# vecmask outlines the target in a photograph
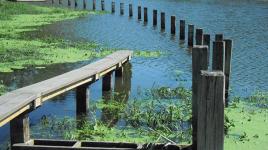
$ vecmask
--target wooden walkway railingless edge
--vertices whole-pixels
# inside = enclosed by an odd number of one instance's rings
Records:
[[[125,50],[121,50],[114,53],[100,60],[83,67],[66,73],[52,78],[38,83],[28,86],[22,88],[8,93],[0,97],[0,127],[11,121],[13,119],[27,111],[32,110],[42,105],[43,102],[65,92],[75,88],[81,85],[97,80],[101,77],[110,72],[122,66],[122,64],[130,60],[132,55],[132,51]]]

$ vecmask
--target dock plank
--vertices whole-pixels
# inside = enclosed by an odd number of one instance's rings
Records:
[[[9,121],[13,119],[25,111],[21,109],[31,108],[35,103],[35,101],[40,100],[42,104],[43,97],[51,98],[57,95],[77,87],[78,86],[87,82],[94,80],[96,76],[102,76],[111,71],[117,69],[118,65],[123,63],[123,61],[127,60],[132,56],[132,51],[126,50],[121,50],[123,51],[118,51],[101,59],[97,61],[80,68],[46,80],[21,88],[5,94],[0,97],[0,127],[7,123]]]

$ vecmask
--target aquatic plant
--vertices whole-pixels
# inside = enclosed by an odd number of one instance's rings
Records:
[[[2,81],[0,81],[0,96],[4,94],[6,91],[6,87],[4,86]]]

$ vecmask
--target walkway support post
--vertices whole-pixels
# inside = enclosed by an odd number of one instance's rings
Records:
[[[228,105],[228,101],[227,100],[228,100],[229,92],[229,82],[231,70],[231,66],[232,52],[232,47],[233,43],[232,40],[228,39],[226,39],[224,40],[225,44],[225,71],[224,69],[225,77],[225,99],[226,101],[225,104]]]
[[[213,51],[212,66],[212,70],[222,71],[225,72],[224,69],[225,71],[225,42],[223,41],[216,41],[214,42],[213,43]]]
[[[141,6],[138,6],[138,20],[141,20]]]
[[[76,88],[76,112],[77,116],[82,116],[87,114],[88,113],[89,105],[88,101],[89,99],[89,84],[86,84],[82,85]]]
[[[207,46],[197,45],[193,47],[192,54],[192,125],[193,129],[192,136],[193,145],[193,149],[196,149],[197,143],[197,135],[196,137],[198,130],[197,125],[198,101],[198,89],[199,91],[198,85],[200,84],[201,76],[200,77],[201,70],[207,70],[208,68],[208,62],[207,58],[208,52],[208,48]]]
[[[113,0],[111,5],[112,7],[111,8],[111,12],[114,13],[115,13],[115,2]]]
[[[185,40],[185,20],[180,20],[180,40]]]
[[[30,135],[29,116],[27,112],[26,112],[13,119],[10,123],[10,129],[11,145],[18,143],[25,143],[30,140]]]
[[[175,16],[171,16],[171,34],[175,34],[176,32],[176,17]]]
[[[148,16],[147,9],[148,11],[147,7],[144,7],[144,22],[147,23],[148,21]]]
[[[195,35],[196,41],[196,45],[203,45],[203,29],[199,28],[197,28],[196,31],[196,37]]]
[[[190,24],[188,26],[188,47],[193,47],[193,43],[194,33],[194,25]]]
[[[161,12],[161,30],[164,30],[165,28],[165,12]]]
[[[132,4],[129,4],[129,17],[132,17],[133,15],[133,9]]]
[[[157,10],[153,10],[153,26],[156,26],[157,24]]]
[[[197,126],[199,130],[197,132],[197,150],[224,150],[224,107],[225,81],[225,77],[222,71],[211,72],[205,71],[201,71],[201,83],[199,84],[198,103],[198,122]]]
[[[120,15],[124,15],[124,3],[120,3]]]

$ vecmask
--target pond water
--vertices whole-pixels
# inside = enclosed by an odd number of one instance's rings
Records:
[[[191,51],[187,48],[186,44],[179,41],[177,32],[176,36],[170,35],[170,15],[176,15],[177,19],[185,19],[187,24],[193,24],[197,27],[203,28],[205,33],[209,33],[213,39],[216,33],[223,33],[225,38],[232,39],[234,43],[232,63],[232,70],[230,84],[232,91],[230,96],[246,96],[257,90],[264,91],[268,90],[268,2],[262,1],[234,1],[230,0],[206,1],[197,1],[189,0],[185,1],[173,0],[124,0],[125,8],[125,15],[120,16],[119,11],[119,1],[116,1],[116,14],[92,15],[73,20],[60,22],[42,27],[37,31],[30,34],[33,38],[51,36],[77,41],[94,41],[106,47],[136,50],[160,50],[166,54],[158,58],[133,58],[131,62],[132,77],[130,87],[130,98],[136,98],[140,90],[166,86],[172,87],[183,86],[191,89]],[[22,71],[18,71],[8,75],[4,74],[0,75],[6,85],[13,89],[25,86],[71,70],[89,63],[89,61],[79,63],[51,65],[44,69],[30,69]],[[43,115],[71,116],[75,116],[75,92],[71,91],[61,96],[60,96],[51,101],[47,102],[40,108],[30,114],[31,124],[36,124]],[[137,20],[137,6],[148,7],[148,23],[146,24]],[[91,85],[91,98],[93,101],[101,98],[101,80]],[[9,137],[9,125],[0,128],[0,144],[5,144]],[[160,11],[166,12],[166,31],[160,32],[159,21]],[[158,27],[152,27],[152,13],[153,9],[158,9]],[[128,18],[128,4],[133,3],[134,17]],[[105,0],[105,9],[111,11],[111,0]],[[88,9],[92,8],[92,1],[88,1]],[[97,9],[100,10],[100,1],[97,0]],[[40,5],[51,5],[51,1],[49,1]],[[82,1],[78,1],[78,7],[82,8]],[[67,1],[63,1],[63,5],[67,6]],[[56,7],[58,2],[54,0]]]

